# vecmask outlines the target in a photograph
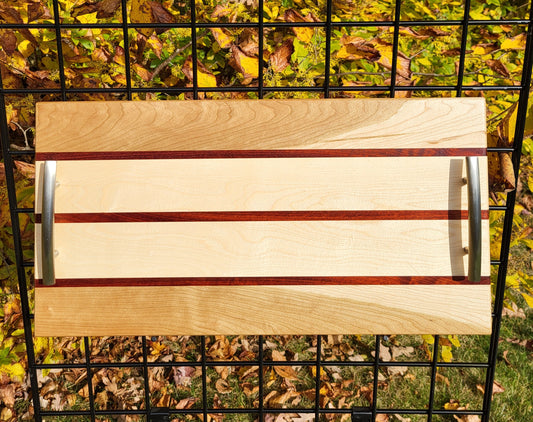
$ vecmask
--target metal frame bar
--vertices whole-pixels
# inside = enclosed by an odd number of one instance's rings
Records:
[[[489,153],[511,152],[516,177],[518,173],[525,117],[527,110],[533,58],[533,0],[530,4],[529,19],[497,20],[469,20],[470,0],[465,0],[463,19],[444,21],[401,21],[401,0],[396,0],[392,20],[380,22],[355,21],[335,23],[332,19],[332,0],[327,0],[325,22],[265,22],[262,13],[258,13],[258,21],[243,23],[214,23],[196,21],[195,0],[190,0],[191,21],[187,23],[163,24],[141,24],[128,22],[127,0],[121,0],[122,23],[66,24],[60,22],[58,1],[53,2],[54,23],[0,23],[0,29],[47,28],[55,31],[59,71],[60,89],[5,89],[0,74],[0,130],[2,153],[5,164],[7,188],[13,232],[17,271],[27,350],[29,379],[33,398],[34,418],[38,422],[45,416],[70,416],[74,420],[83,415],[93,422],[101,415],[140,415],[149,420],[152,406],[148,377],[150,368],[176,366],[177,362],[150,362],[148,358],[148,345],[146,337],[141,338],[142,359],[138,362],[99,363],[91,360],[91,343],[89,338],[83,338],[85,363],[73,364],[42,364],[36,362],[32,332],[32,315],[30,309],[25,269],[32,266],[34,262],[24,262],[19,217],[21,213],[33,213],[33,208],[19,208],[16,197],[13,160],[21,156],[33,155],[31,152],[10,149],[9,130],[6,119],[6,95],[57,94],[64,101],[68,99],[67,94],[113,93],[124,94],[129,101],[135,93],[167,93],[172,94],[191,93],[196,100],[204,92],[254,92],[260,99],[270,92],[315,92],[327,97],[336,92],[345,91],[361,92],[368,91],[382,92],[392,98],[399,92],[420,91],[446,91],[461,96],[466,91],[519,91],[518,115],[513,147],[489,148]],[[274,414],[294,412],[293,409],[267,408],[264,401],[264,373],[267,366],[304,366],[315,370],[314,407],[297,409],[297,413],[313,413],[317,422],[323,414],[347,414],[375,419],[378,414],[400,414],[425,415],[430,422],[435,415],[480,415],[483,422],[489,422],[493,382],[496,364],[514,207],[516,198],[515,192],[509,192],[505,206],[490,206],[491,212],[505,212],[501,252],[498,260],[492,260],[491,265],[498,267],[493,318],[493,327],[487,362],[461,362],[453,363],[439,362],[439,336],[434,336],[433,355],[431,361],[383,362],[379,359],[382,336],[375,336],[374,359],[365,362],[325,361],[321,356],[323,336],[316,336],[317,348],[316,359],[307,361],[273,362],[265,359],[265,336],[259,336],[257,361],[211,361],[207,359],[206,338],[200,337],[200,362],[180,362],[179,365],[200,368],[202,384],[202,409],[170,409],[169,415],[199,415],[206,421],[208,413],[235,414],[248,414],[262,422],[268,413]],[[324,29],[326,36],[324,86],[280,87],[265,87],[263,81],[263,67],[260,59],[258,85],[253,87],[198,88],[197,43],[198,30],[204,28],[257,28],[259,39],[259,51],[263,50],[265,28],[311,27]],[[187,28],[191,30],[193,83],[191,88],[173,87],[132,88],[129,51],[129,29],[162,28]],[[67,89],[61,39],[62,30],[76,28],[115,28],[123,31],[125,58],[126,86],[122,88]],[[444,26],[461,28],[461,49],[458,64],[457,84],[444,86],[396,86],[396,75],[400,27],[429,26]],[[373,27],[377,26],[393,28],[393,53],[390,85],[355,87],[330,86],[331,68],[330,58],[332,30],[343,27]],[[466,53],[469,29],[473,27],[504,24],[527,27],[527,42],[520,86],[471,86],[463,85]],[[214,409],[207,401],[207,371],[214,366],[258,366],[259,395],[257,408]],[[321,370],[330,366],[367,368],[373,375],[373,388],[371,406],[363,409],[329,409],[320,406]],[[378,407],[378,376],[381,369],[388,366],[404,366],[412,368],[428,368],[430,375],[428,407],[423,409],[392,409]],[[87,375],[89,410],[77,411],[43,411],[40,406],[37,372],[46,369],[86,369]],[[144,379],[144,410],[97,410],[92,374],[103,368],[140,368]],[[435,409],[436,374],[439,368],[465,368],[486,370],[484,399],[481,409],[459,411]],[[263,9],[264,0],[258,0],[259,11]]]

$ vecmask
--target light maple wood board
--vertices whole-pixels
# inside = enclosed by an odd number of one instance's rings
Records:
[[[135,212],[314,210],[467,210],[467,187],[461,180],[466,174],[464,157],[418,157],[366,158],[288,158],[145,160],[57,161],[56,213]],[[486,170],[481,172],[481,187],[482,209],[488,210],[488,183]],[[40,213],[42,201],[38,187],[35,212]],[[37,180],[40,187],[42,162],[37,162]],[[480,168],[487,169],[486,157],[480,157]]]
[[[83,336],[118,335],[150,335],[283,334],[341,333],[374,334],[404,333],[409,334],[433,333],[438,334],[490,334],[491,321],[490,308],[490,285],[472,285],[456,286],[436,285],[432,286],[283,286],[157,287],[45,288],[37,289],[35,331],[37,336]]]
[[[36,149],[39,160],[57,160],[56,223],[54,227],[56,287],[36,287],[36,335],[277,334],[330,333],[384,334],[389,333],[488,334],[491,326],[488,204],[484,99],[477,98],[448,99],[370,99],[160,102],[94,102],[38,103]],[[468,243],[468,230],[464,156],[480,155],[482,208],[482,284],[464,281],[469,259],[463,249]],[[36,278],[42,277],[40,224],[36,224]],[[36,213],[41,215],[42,161],[37,163]],[[200,212],[204,221],[194,220]]]
[[[464,220],[417,220],[385,221],[267,221],[205,222],[95,223],[64,223],[55,225],[55,266],[56,278],[171,277],[238,277],[311,276],[461,276],[468,273],[468,258],[463,249],[468,243],[468,222]],[[483,220],[483,249],[482,275],[490,276],[488,220]],[[40,225],[36,224],[37,256],[40,250]],[[41,268],[37,263],[36,277],[41,278]]]
[[[392,148],[486,148],[485,127],[486,123],[484,98],[437,98],[432,99],[341,99],[299,100],[220,100],[214,101],[54,102],[37,104],[36,119],[36,152],[137,151],[295,149]]]

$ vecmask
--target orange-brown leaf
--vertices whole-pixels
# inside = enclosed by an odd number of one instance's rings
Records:
[[[91,58],[93,62],[97,62],[97,61],[106,63],[109,62],[110,58],[111,57],[109,52],[103,48],[96,48],[91,54]]]
[[[188,398],[186,398],[179,401],[176,406],[176,409],[188,409],[192,407],[196,401],[198,399],[190,397]]]
[[[297,380],[298,376],[296,372],[292,367],[288,366],[274,366],[274,370],[276,374],[285,379],[292,380]]]
[[[52,89],[59,88],[59,83],[50,79],[51,71],[46,70],[38,71],[32,71],[28,69],[25,72],[27,78],[26,79],[29,88],[36,89]]]
[[[461,416],[453,415],[455,419],[459,422],[481,422],[481,420],[478,415],[465,415]]]
[[[287,9],[284,14],[284,17],[285,21],[290,22],[318,22],[318,19],[311,13],[310,13],[304,17],[294,9]]]
[[[377,62],[390,71],[392,69],[393,57],[393,45],[379,39],[378,39],[376,44],[376,48],[379,52],[381,56]],[[397,75],[408,80],[409,80],[411,76],[410,65],[410,60],[407,56],[400,52],[398,52],[397,59],[397,65],[396,69]]]
[[[115,13],[118,9],[120,7],[121,1],[119,0],[103,0],[98,3],[98,7],[97,18],[101,19],[104,18],[108,18],[113,17]]]
[[[36,3],[30,3],[27,5],[28,17],[28,24],[38,19],[51,19],[52,17],[50,10],[42,2]]]
[[[113,62],[123,66],[125,65],[125,53],[123,48],[119,46],[118,45],[115,49],[115,54],[113,57]]]
[[[218,4],[214,9],[211,15],[211,18],[216,18],[223,17],[229,15],[232,11],[229,7]]]
[[[460,56],[461,50],[459,47],[455,47],[457,48],[453,48],[442,51],[441,54],[447,57]],[[471,50],[467,50],[467,53],[471,53],[473,51]]]
[[[132,65],[132,68],[138,76],[140,76],[143,81],[150,81],[151,77],[151,72],[150,72],[142,66],[136,63]]]
[[[450,35],[450,33],[443,30],[439,27],[435,26],[429,26],[427,27],[423,27],[418,29],[417,31],[420,35],[433,38],[433,37],[444,36]]]
[[[495,72],[507,78],[510,76],[509,72],[507,69],[500,60],[487,59],[486,62],[489,68]]]
[[[499,153],[501,175],[505,184],[505,192],[509,192],[514,190],[516,186],[516,181],[514,173],[514,169],[510,153]]]
[[[154,1],[150,1],[149,4],[150,5],[153,19],[153,22],[158,23],[174,23],[176,20],[174,16],[165,8],[159,3]],[[169,28],[157,28],[155,33],[159,34],[162,33]]]
[[[402,27],[404,28],[400,28],[400,34],[409,36],[410,37],[417,39],[425,40],[425,39],[429,38],[429,35],[423,35],[416,31],[412,28],[408,27]]]
[[[281,72],[289,65],[291,56],[293,54],[294,50],[293,44],[292,40],[289,39],[284,41],[282,45],[275,50],[273,54],[271,54],[270,59],[271,66],[274,72]]]
[[[259,51],[258,40],[256,32],[251,30],[248,28],[243,31],[239,37],[238,47],[247,55],[251,57],[259,56]]]
[[[17,48],[17,39],[15,33],[10,29],[0,29],[0,45],[8,55],[12,55]]]
[[[0,17],[8,23],[12,23],[19,24],[23,23],[22,17],[21,17],[19,12],[15,9],[10,7],[5,7],[0,4]],[[28,40],[35,46],[39,45],[38,44],[35,38],[27,28],[19,28],[18,31]]]
[[[216,382],[215,386],[218,392],[222,394],[226,394],[231,392],[233,390],[232,389],[228,383],[228,382],[222,379],[218,379]]]
[[[19,12],[15,8],[9,7],[7,7],[0,5],[0,17],[4,19],[7,23],[19,23],[17,24],[23,23],[23,21],[21,17]]]
[[[492,394],[499,394],[505,392],[505,388],[497,381],[493,381],[493,385]],[[479,384],[475,386],[478,390],[484,394],[485,392],[485,390],[484,385]]]
[[[373,44],[363,38],[352,36],[342,36],[341,41],[342,46],[337,54],[337,58],[351,60],[364,59],[372,61],[378,60],[381,56],[380,52],[375,48]]]
[[[74,17],[92,13],[97,12],[98,8],[98,3],[83,3],[81,4],[73,7],[71,12],[71,16]]]

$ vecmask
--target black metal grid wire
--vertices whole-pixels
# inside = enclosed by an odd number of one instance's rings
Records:
[[[249,361],[211,361],[206,354],[206,337],[200,337],[200,360],[192,362],[150,362],[147,337],[141,339],[142,359],[138,362],[116,362],[104,363],[91,360],[91,343],[89,338],[83,338],[85,363],[44,364],[36,362],[28,286],[33,282],[26,279],[25,269],[34,264],[23,260],[19,215],[34,213],[32,208],[18,208],[15,187],[13,159],[34,153],[10,149],[10,138],[6,115],[6,95],[55,94],[62,100],[67,100],[69,94],[97,93],[123,94],[130,101],[134,93],[148,93],[153,92],[173,94],[189,93],[196,100],[204,92],[253,92],[260,98],[274,92],[315,92],[326,98],[340,91],[362,92],[366,91],[379,92],[392,98],[400,91],[452,92],[457,96],[464,95],[464,91],[519,91],[518,114],[513,146],[506,148],[489,148],[489,153],[511,152],[516,177],[518,173],[531,76],[533,40],[532,1],[528,19],[470,20],[470,0],[465,0],[463,17],[459,20],[401,21],[402,0],[396,0],[392,21],[369,22],[365,21],[332,22],[332,0],[327,0],[325,21],[318,22],[265,22],[262,13],[258,13],[257,22],[229,23],[197,22],[194,0],[190,0],[190,22],[169,24],[150,23],[146,24],[128,23],[128,9],[126,0],[121,0],[122,23],[71,24],[59,22],[59,2],[53,1],[54,23],[0,23],[0,28],[21,29],[55,29],[60,89],[5,89],[0,76],[0,129],[13,234],[28,361],[28,367],[35,421],[40,421],[53,417],[69,417],[74,420],[84,417],[94,421],[103,416],[138,415],[149,421],[165,420],[151,406],[151,393],[148,378],[150,368],[181,365],[200,369],[202,381],[202,409],[168,409],[169,416],[196,415],[207,421],[208,414],[249,414],[254,420],[263,421],[267,414],[294,413],[313,414],[316,421],[322,420],[324,414],[351,415],[353,421],[373,421],[378,414],[423,415],[431,422],[438,415],[480,415],[483,422],[488,422],[496,363],[515,199],[515,191],[507,193],[506,206],[491,206],[490,211],[504,214],[504,226],[499,259],[490,261],[498,270],[494,303],[492,332],[487,360],[482,362],[460,362],[452,363],[439,361],[439,338],[435,337],[432,361],[383,362],[379,359],[382,336],[375,336],[374,359],[362,362],[340,361],[324,361],[321,355],[324,336],[316,336],[316,358],[308,361],[273,362],[265,359],[265,338],[259,335],[257,359]],[[197,49],[196,40],[198,28],[255,28],[262,35],[265,28],[286,27],[310,27],[324,29],[326,37],[324,82],[322,86],[278,87],[265,86],[263,82],[263,65],[259,65],[257,86],[198,88]],[[133,87],[130,70],[128,29],[159,28],[187,28],[191,30],[193,83],[191,87],[159,87],[147,88]],[[61,41],[62,30],[71,28],[114,28],[123,31],[125,62],[126,86],[122,88],[67,88]],[[381,86],[338,87],[330,85],[330,58],[332,29],[342,27],[366,27],[370,26],[388,27],[393,29],[393,54],[390,84]],[[418,26],[435,27],[444,25],[462,30],[460,52],[457,68],[457,84],[450,86],[397,86],[396,81],[400,28]],[[520,86],[463,86],[469,28],[503,24],[527,28],[527,37]],[[366,368],[373,372],[372,404],[367,408],[337,409],[320,407],[321,369],[328,366]],[[304,366],[315,369],[314,407],[294,409],[266,408],[264,398],[264,374],[267,366]],[[216,366],[258,367],[259,390],[257,408],[208,408],[207,370]],[[378,381],[380,368],[399,366],[414,368],[428,368],[430,374],[429,399],[425,408],[378,408]],[[94,388],[91,374],[103,368],[138,368],[144,380],[144,409],[96,410]],[[38,371],[49,369],[69,370],[75,368],[87,370],[88,398],[89,408],[85,410],[52,411],[40,409]],[[483,403],[480,409],[458,410],[436,409],[434,405],[437,368],[479,369],[486,371]],[[259,51],[263,51],[263,36],[258,36]],[[258,10],[263,10],[263,0],[258,0]]]

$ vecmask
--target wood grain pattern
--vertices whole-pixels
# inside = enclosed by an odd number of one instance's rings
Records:
[[[166,151],[296,149],[436,148],[486,148],[484,99],[480,98],[440,98],[436,99],[354,99],[284,100],[159,101],[62,102],[38,103],[36,115],[36,152],[139,151]]]
[[[276,334],[337,333],[367,334],[489,334],[491,329],[488,194],[484,100],[480,98],[441,99],[374,99],[123,102],[54,102],[37,104],[36,127],[37,178],[36,213],[41,213],[42,159],[59,159],[56,192],[55,256],[56,286],[40,287],[40,224],[36,224],[36,288],[35,325],[38,336]],[[466,187],[463,182],[466,155],[480,155],[483,221],[482,284],[465,281],[468,258],[463,249],[468,240]]]
[[[137,287],[101,287],[97,289],[89,287],[37,288],[35,330],[37,336],[110,335],[146,335],[287,334],[310,334],[318,332],[336,334],[385,334],[394,333],[417,334],[423,333],[448,334],[489,334],[491,325],[490,310],[490,285],[449,286],[436,285],[432,286],[259,286],[181,287],[163,286]]]
[[[468,240],[468,221],[425,220],[385,221],[287,221],[142,223],[64,223],[55,225],[55,248],[58,252],[55,261],[56,278],[166,277],[345,276],[395,276],[399,275],[422,276],[461,276],[467,274],[467,255],[462,251]],[[483,220],[483,255],[482,276],[490,275],[488,252],[488,220]],[[36,235],[37,252],[40,247],[40,236]],[[35,277],[40,278],[40,268],[37,264]],[[40,234],[40,225],[36,225],[36,233]]]
[[[467,210],[467,189],[461,179],[466,175],[465,158],[435,157],[397,157],[393,158],[303,158],[255,159],[84,161],[62,161],[57,164],[56,213],[127,212],[233,211],[345,210]],[[480,173],[482,209],[488,210],[488,188],[487,171]],[[37,188],[36,212],[41,213],[41,190]],[[37,183],[42,185],[41,174],[42,162],[37,162]],[[480,168],[487,169],[487,157],[480,157]]]

